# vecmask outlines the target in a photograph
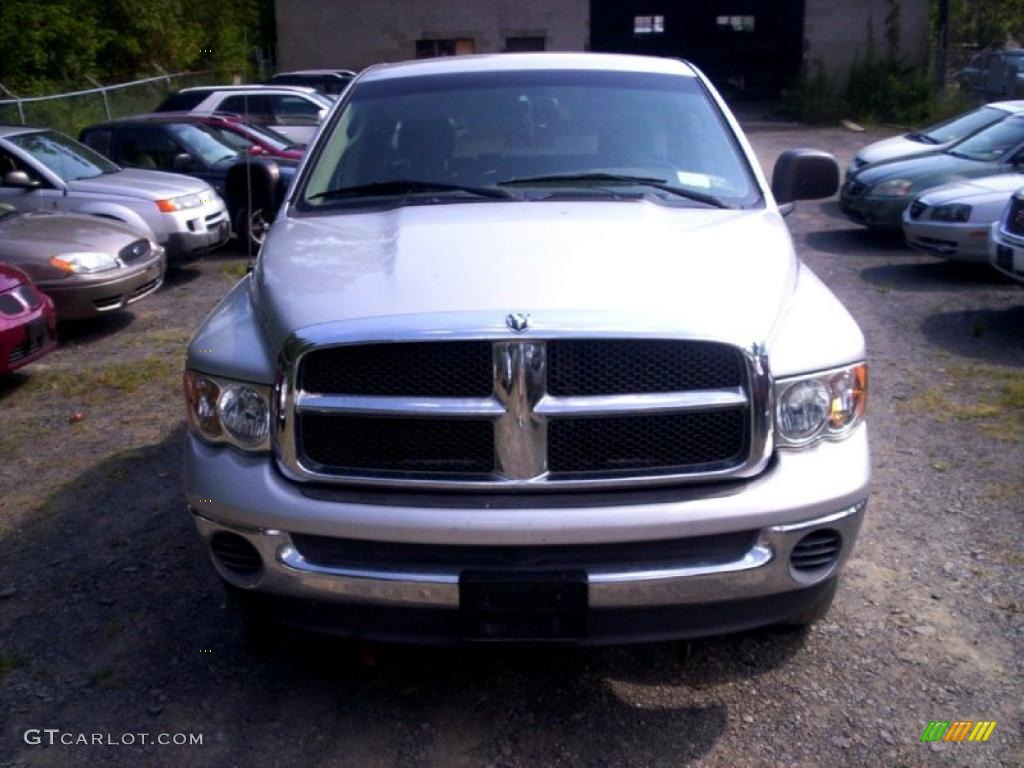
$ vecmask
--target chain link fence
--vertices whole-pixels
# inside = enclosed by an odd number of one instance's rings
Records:
[[[61,94],[19,98],[5,92],[0,82],[0,95],[11,96],[0,100],[0,124],[29,125],[49,127],[76,137],[82,128],[105,120],[153,111],[168,94],[186,87],[216,84],[218,80],[213,72],[199,72],[162,75],[141,80]]]

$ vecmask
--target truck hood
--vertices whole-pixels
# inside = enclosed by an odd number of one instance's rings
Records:
[[[559,318],[570,318],[588,328],[613,326],[595,324],[598,317],[634,330],[670,328],[675,334],[732,340],[747,345],[765,341],[795,284],[797,263],[787,228],[777,212],[668,207],[651,202],[544,202],[452,203],[399,207],[392,210],[277,219],[265,243],[255,272],[254,298],[273,348],[278,349],[291,332],[319,325],[342,323],[364,338],[387,338],[388,331],[425,328],[425,318],[433,316],[438,332],[477,327],[481,317],[506,334],[504,319],[508,313],[530,313],[532,330],[567,330]]]
[[[140,169],[122,169],[113,173],[69,182],[68,186],[71,192],[121,196],[140,199],[153,200],[165,199],[188,194],[196,193],[209,188],[209,184],[197,178],[177,174]]]

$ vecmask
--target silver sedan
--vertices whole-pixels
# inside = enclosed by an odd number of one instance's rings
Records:
[[[907,244],[914,249],[952,260],[983,263],[988,261],[987,240],[992,223],[999,219],[1013,193],[1024,186],[1024,175],[1017,172],[951,183],[930,189],[916,198],[903,214],[903,229]]]

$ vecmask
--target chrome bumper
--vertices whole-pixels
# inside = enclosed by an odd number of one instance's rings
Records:
[[[590,608],[596,609],[695,604],[753,598],[793,591],[819,584],[835,576],[849,556],[864,515],[866,499],[830,514],[791,524],[775,525],[761,529],[754,545],[740,558],[731,562],[670,568],[607,571],[593,568],[587,574]],[[379,604],[394,607],[459,609],[459,574],[458,570],[408,571],[359,570],[322,566],[307,562],[294,546],[288,532],[224,524],[197,513],[193,515],[204,543],[219,531],[233,532],[247,539],[260,554],[264,568],[254,576],[242,576],[224,568],[212,557],[220,576],[235,587],[308,600]],[[797,541],[815,529],[830,529],[839,532],[843,544],[839,557],[832,567],[807,575],[791,569],[789,555]]]

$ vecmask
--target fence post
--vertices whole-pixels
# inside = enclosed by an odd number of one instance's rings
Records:
[[[102,97],[106,116],[108,120],[112,119],[112,116],[106,89],[101,84],[91,77],[85,75],[85,79],[98,88]]]
[[[23,105],[19,98],[11,91],[0,82],[0,91],[2,91],[8,96],[15,100],[20,119],[21,125],[26,125],[25,115]]]

